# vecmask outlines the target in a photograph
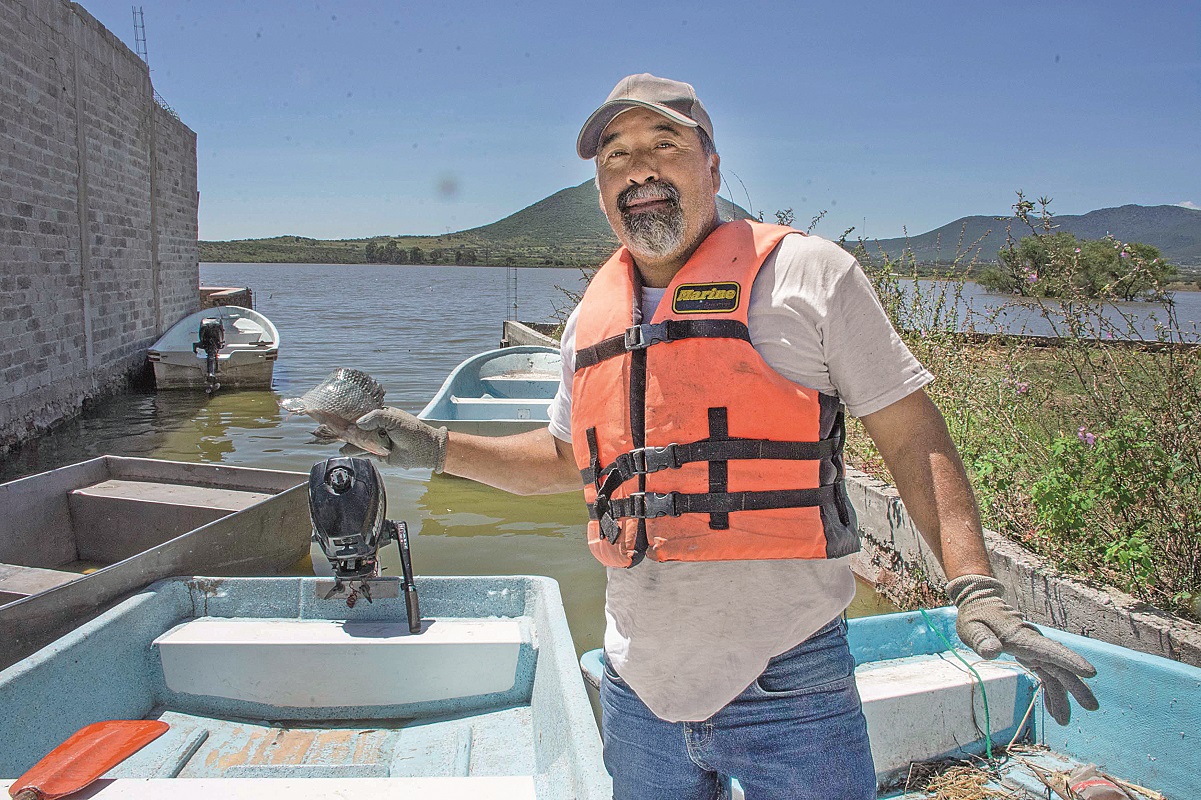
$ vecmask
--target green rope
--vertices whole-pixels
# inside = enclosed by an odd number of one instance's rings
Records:
[[[956,649],[939,629],[935,627],[925,609],[919,609],[929,628],[938,636],[951,652],[971,673],[979,683],[983,700],[985,727],[984,731],[986,746],[987,761],[993,761],[993,752],[991,734],[991,725],[987,695],[982,677],[972,665],[960,656]]]

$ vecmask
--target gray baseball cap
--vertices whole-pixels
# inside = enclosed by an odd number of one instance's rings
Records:
[[[577,142],[577,152],[581,158],[590,159],[596,156],[604,129],[619,114],[634,107],[647,108],[687,127],[700,127],[713,141],[713,132],[711,120],[690,84],[657,77],[648,73],[627,76],[619,81],[604,103],[588,118],[580,132]]]

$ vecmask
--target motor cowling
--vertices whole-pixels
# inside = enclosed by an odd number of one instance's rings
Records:
[[[198,341],[194,346],[194,350],[202,350],[210,355],[214,355],[225,346],[225,332],[221,320],[217,318],[203,318],[198,330]]]
[[[360,580],[375,577],[379,547],[391,538],[385,531],[386,495],[381,476],[369,459],[341,457],[328,459],[315,465],[310,472],[309,487],[309,502],[313,528],[313,537],[329,561],[338,580]]]

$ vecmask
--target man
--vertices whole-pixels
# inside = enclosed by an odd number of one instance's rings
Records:
[[[601,693],[605,755],[617,798],[718,798],[723,776],[736,776],[751,798],[875,798],[874,772],[842,616],[855,591],[846,556],[859,548],[854,517],[842,485],[842,406],[861,419],[895,478],[906,507],[945,569],[948,595],[959,605],[959,637],[988,659],[1010,651],[1041,676],[1052,716],[1066,723],[1069,690],[1086,709],[1097,705],[1080,677],[1095,674],[1086,660],[1037,633],[1008,606],[991,574],[975,499],[943,419],[922,388],[931,378],[895,334],[858,264],[837,245],[777,226],[718,220],[715,197],[721,180],[710,118],[690,85],[645,74],[625,77],[585,124],[576,143],[579,156],[595,160],[601,205],[623,247],[596,275],[562,337],[564,377],[548,430],[495,439],[437,431],[395,408],[373,412],[358,424],[387,434],[393,464],[433,468],[523,494],[579,490],[582,475],[590,512],[589,547],[608,569],[604,677]]]

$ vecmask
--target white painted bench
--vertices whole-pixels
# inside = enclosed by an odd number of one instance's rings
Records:
[[[153,641],[160,653],[166,685],[173,691],[194,695],[225,698],[292,708],[316,708],[332,706],[385,706],[478,696],[507,691],[515,685],[519,654],[529,636],[516,619],[436,619],[427,623],[422,633],[413,636],[404,622],[347,622],[334,620],[234,619],[202,617],[177,626]],[[328,680],[337,675],[371,676],[370,681]]]

